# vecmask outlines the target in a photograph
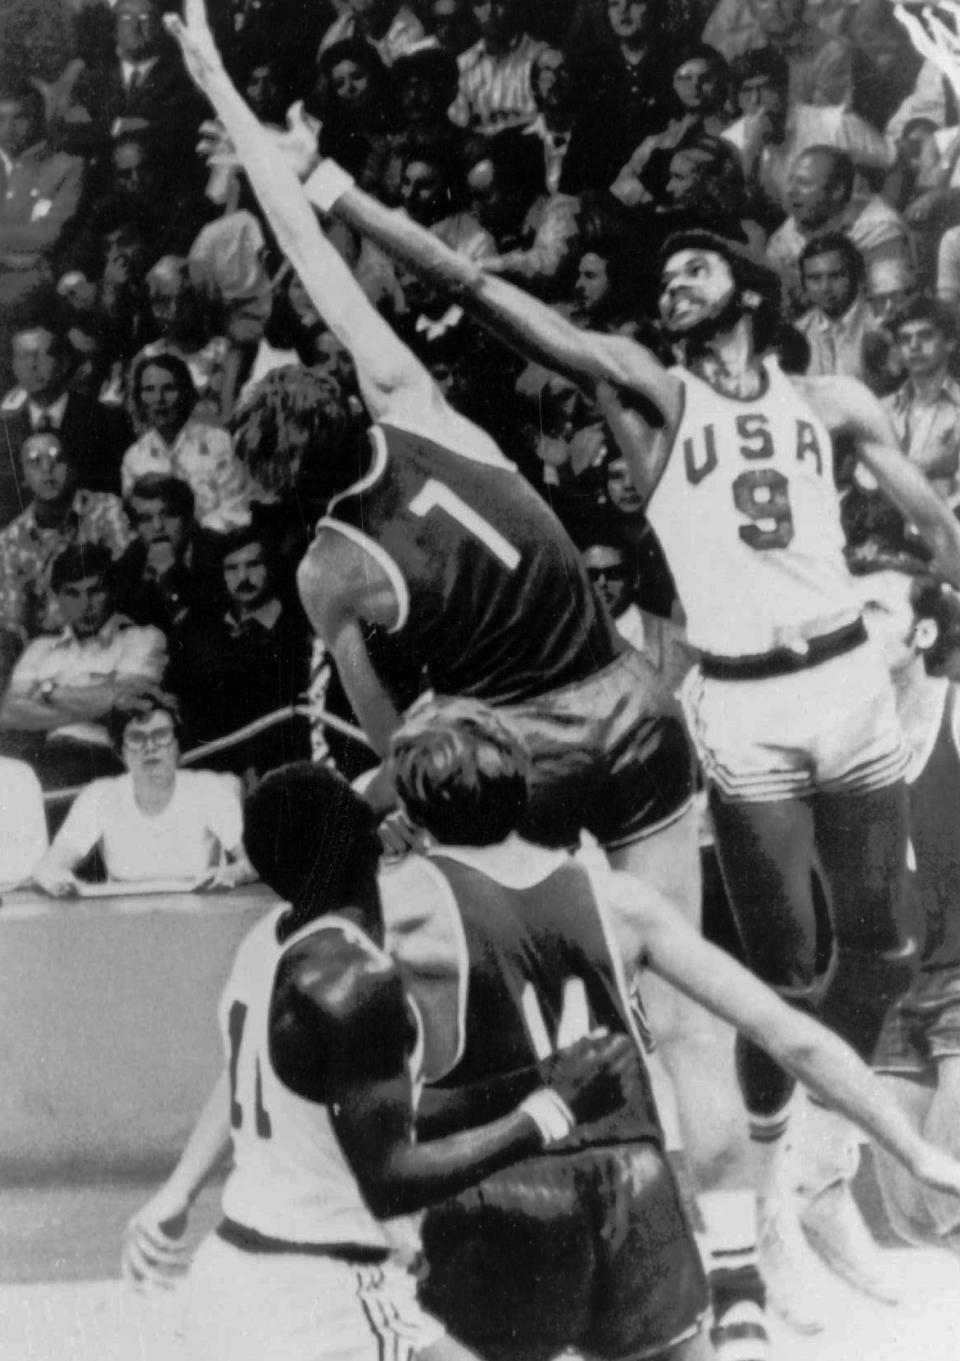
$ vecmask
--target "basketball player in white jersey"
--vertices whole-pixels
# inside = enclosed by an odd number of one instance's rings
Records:
[[[956,680],[960,670],[960,601],[926,575],[927,563],[902,536],[882,532],[854,548],[848,556],[863,601],[866,623],[881,645],[893,677],[900,717],[912,754],[907,776],[910,810],[909,884],[918,933],[923,941],[919,973],[905,997],[890,1009],[874,1058],[874,1070],[882,1074],[908,1117],[925,1138],[956,1155],[960,1150],[960,913],[956,901],[960,876],[960,705]],[[877,1156],[878,1177],[892,1226],[907,1241],[960,1248],[960,1207],[950,1198],[945,1199],[905,1178],[897,1165],[880,1151]]]
[[[609,638],[595,619],[592,591],[582,589],[583,566],[563,532],[483,433],[443,404],[433,382],[370,306],[322,234],[286,164],[230,84],[206,28],[201,0],[186,6],[187,28],[170,18],[190,70],[226,125],[279,239],[315,303],[353,354],[365,400],[378,425],[375,464],[333,503],[299,575],[301,593],[318,633],[327,639],[364,728],[382,754],[400,718],[360,634],[370,620],[421,646],[434,690],[470,694],[508,708],[532,746],[542,794],[530,803],[530,829],[560,845],[574,841],[585,823],[618,866],[651,880],[698,921],[700,892],[697,834],[682,727],[651,705],[651,694],[664,688],[638,656],[627,651],[608,663]],[[649,1003],[677,1091],[687,1155],[712,1180],[744,1186],[750,1175],[745,1124],[734,1077],[731,1034],[654,979]],[[312,448],[318,478],[336,462],[331,439],[318,429]],[[285,412],[276,448],[297,463],[301,444]],[[506,688],[530,661],[524,694]],[[433,612],[432,628],[423,628],[425,603]],[[744,1287],[757,1294],[755,1270]],[[576,635],[578,647],[559,646]]]
[[[463,306],[524,354],[576,381],[599,406],[646,502],[648,520],[660,538],[686,615],[688,640],[702,655],[682,691],[689,727],[708,780],[720,861],[750,966],[794,1003],[814,1011],[869,1059],[888,1006],[907,986],[917,950],[902,920],[906,827],[904,772],[907,758],[888,678],[867,636],[844,565],[832,441],[846,439],[883,489],[926,538],[942,576],[960,584],[960,529],[920,474],[900,454],[885,414],[871,393],[854,378],[787,378],[771,353],[780,324],[778,279],[737,245],[702,230],[671,237],[661,255],[661,320],[686,362],[670,370],[631,338],[583,332],[516,287],[433,247],[416,228],[358,190],[337,164],[304,156],[301,136],[286,143],[312,201],[457,296]],[[756,1045],[739,1044],[739,1071],[756,1143],[759,1190],[764,1198],[766,1275],[783,1313],[799,1327],[816,1331],[815,1291],[797,1283],[815,1273],[787,1199],[780,1194],[792,1082]],[[804,1228],[830,1265],[872,1297],[890,1302],[897,1293],[848,1193],[851,1132],[827,1110],[808,1120],[807,1136],[827,1149],[825,1181],[805,1187]],[[812,864],[816,863],[827,888],[835,949],[831,973],[822,971]]]
[[[417,1308],[414,1281],[402,1259],[417,1248],[413,1225],[396,1219],[539,1150],[582,1119],[597,1119],[627,1100],[643,1076],[632,1044],[623,1036],[586,1037],[559,1056],[559,1067],[498,1118],[435,1140],[414,1140],[413,1120],[424,1045],[419,1019],[382,944],[383,928],[376,878],[379,844],[371,808],[331,771],[304,763],[271,773],[246,802],[247,847],[254,864],[290,903],[269,913],[251,930],[238,952],[219,1007],[226,1066],[176,1168],[161,1191],[129,1224],[124,1247],[124,1274],[137,1283],[169,1281],[186,1256],[178,1241],[197,1192],[230,1150],[234,1162],[223,1191],[223,1220],[200,1247],[190,1270],[186,1305],[189,1351],[201,1361],[377,1361],[385,1355],[447,1357],[442,1328]],[[295,867],[277,861],[276,847],[288,843],[299,850]]]

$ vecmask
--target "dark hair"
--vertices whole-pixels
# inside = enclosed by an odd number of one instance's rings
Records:
[[[269,492],[289,492],[308,479],[329,495],[348,486],[360,476],[369,456],[359,421],[351,411],[346,395],[334,378],[293,364],[275,369],[254,385],[229,421],[237,456],[244,462],[259,485]]]
[[[714,47],[704,42],[693,41],[681,46],[669,63],[671,81],[681,66],[693,60],[703,60],[720,79],[720,87],[716,98],[719,108],[725,103],[730,88],[731,76],[731,68],[724,56]]]
[[[759,297],[759,304],[752,312],[754,323],[754,341],[758,351],[769,349],[778,342],[782,326],[781,305],[781,281],[779,275],[767,265],[759,261],[742,245],[705,229],[693,228],[672,233],[661,248],[658,264],[658,276],[662,277],[663,269],[671,256],[684,249],[695,249],[713,252],[720,255],[728,262],[738,293],[753,292]]]
[[[441,171],[450,202],[450,211],[456,209],[463,202],[465,191],[464,165],[457,145],[448,137],[414,131],[405,136],[400,143],[399,152],[400,163],[403,171],[412,162],[420,161],[436,167]]]
[[[50,580],[51,589],[55,595],[65,586],[95,576],[102,577],[105,583],[112,587],[113,567],[113,558],[108,548],[100,544],[71,543],[59,553],[52,564]]]
[[[131,722],[145,719],[155,712],[166,713],[172,720],[175,737],[181,749],[184,745],[184,730],[178,700],[171,694],[150,686],[124,707],[112,709],[104,721],[112,747],[118,753],[122,751],[126,730]]]
[[[951,308],[946,304],[934,299],[917,297],[907,302],[892,321],[890,328],[895,337],[901,326],[913,322],[928,322],[938,330],[947,341],[956,343],[958,339],[957,321]]]
[[[815,144],[804,147],[797,156],[794,163],[802,158],[813,156],[825,157],[830,163],[828,185],[836,184],[841,188],[846,199],[850,198],[853,190],[855,175],[855,164],[851,156],[845,151],[837,147],[826,144]]]
[[[372,809],[339,774],[326,767],[309,762],[299,762],[271,770],[244,801],[244,845],[249,858],[261,879],[292,906],[294,918],[308,918],[345,906],[357,889],[374,878],[381,848]]]
[[[517,827],[528,802],[530,757],[521,737],[497,711],[475,699],[438,697],[416,708],[406,719],[391,741],[390,766],[398,796],[413,822],[431,833],[442,844],[487,845],[501,841]]]
[[[61,461],[67,462],[72,469],[76,472],[76,460],[74,452],[60,437],[55,431],[41,431],[37,430],[26,436],[20,444],[19,453],[19,459],[22,467],[25,452],[28,446],[37,441],[52,442],[58,446]]]
[[[538,139],[524,135],[520,129],[510,128],[489,136],[478,136],[471,139],[464,153],[464,164],[468,175],[479,164],[488,159],[492,164],[497,184],[501,192],[521,198],[526,204],[530,204],[545,191],[545,166],[542,148]]]
[[[799,258],[800,276],[804,279],[804,266],[809,259],[829,253],[837,253],[842,256],[852,280],[859,287],[863,282],[865,275],[865,266],[863,257],[859,249],[849,237],[839,232],[828,232],[811,238],[804,246]]]
[[[14,317],[10,332],[11,348],[14,340],[28,332],[44,330],[52,337],[54,351],[61,360],[68,361],[74,357],[69,341],[66,320],[66,309],[61,299],[46,294],[42,300],[42,305],[24,311],[19,315]]]
[[[788,90],[790,82],[790,70],[787,58],[779,51],[772,47],[763,47],[749,50],[734,60],[731,66],[731,78],[734,88],[738,91],[746,81],[762,77],[767,78],[774,87],[783,90]]]
[[[31,81],[21,76],[11,75],[0,78],[0,102],[20,104],[34,126],[44,127],[45,119],[45,107],[42,93]]]
[[[155,473],[144,474],[135,481],[125,499],[124,505],[128,516],[132,518],[132,500],[162,500],[166,513],[189,519],[195,515],[195,498],[193,490],[186,481],[171,474]]]
[[[162,351],[155,354],[142,354],[134,363],[131,375],[130,388],[132,402],[137,413],[143,420],[144,416],[140,392],[143,376],[148,366],[156,366],[166,370],[175,380],[182,396],[190,399],[191,410],[198,398],[196,387],[188,366],[182,358],[167,351]]]

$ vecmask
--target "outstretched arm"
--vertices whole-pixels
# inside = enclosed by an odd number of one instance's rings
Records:
[[[180,45],[189,72],[218,114],[283,250],[326,323],[352,356],[364,398],[375,420],[390,418],[398,402],[432,399],[435,387],[427,372],[365,296],[343,259],[324,235],[293,171],[235,88],[224,67],[207,22],[203,0],[185,0],[183,22],[175,14],[165,17],[168,29]]]
[[[897,447],[897,439],[885,411],[872,393],[856,379],[832,378],[811,389],[825,395],[826,408],[823,413],[832,432],[843,431],[854,436],[859,457],[887,496],[919,533],[933,554],[933,568],[954,586],[960,588],[960,526],[947,505],[935,492],[926,478]]]
[[[664,411],[672,410],[677,384],[653,355],[638,343],[582,330],[525,291],[456,254],[418,224],[385,206],[355,186],[335,162],[322,160],[306,182],[307,195],[317,208],[333,214],[439,289],[454,296],[458,304],[525,357],[559,372],[592,394],[603,380],[643,398]]]
[[[643,963],[699,1003],[737,1028],[827,1103],[853,1120],[927,1185],[960,1197],[960,1163],[921,1137],[901,1109],[894,1097],[846,1043],[815,1021],[786,1004],[771,989],[722,950],[706,942],[667,901],[646,886],[638,891],[636,883],[619,874],[613,881],[607,900],[613,904],[616,933],[628,968]]]

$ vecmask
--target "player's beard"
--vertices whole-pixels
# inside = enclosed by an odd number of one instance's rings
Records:
[[[749,314],[749,310],[743,303],[740,289],[736,287],[717,310],[706,315],[689,327],[669,333],[673,342],[684,346],[687,361],[703,352],[717,336],[731,330],[742,317]]]

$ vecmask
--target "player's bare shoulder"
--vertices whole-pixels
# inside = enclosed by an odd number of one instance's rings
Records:
[[[321,523],[313,541],[297,572],[298,587],[311,618],[324,637],[340,615],[348,614],[387,628],[393,627],[397,621],[398,603],[393,584],[378,557],[347,530],[333,523]]]
[[[861,380],[849,375],[830,375],[808,376],[790,375],[790,380],[803,398],[812,408],[832,435],[845,433],[879,440],[883,442],[891,440],[892,436],[884,410],[874,395]]]

